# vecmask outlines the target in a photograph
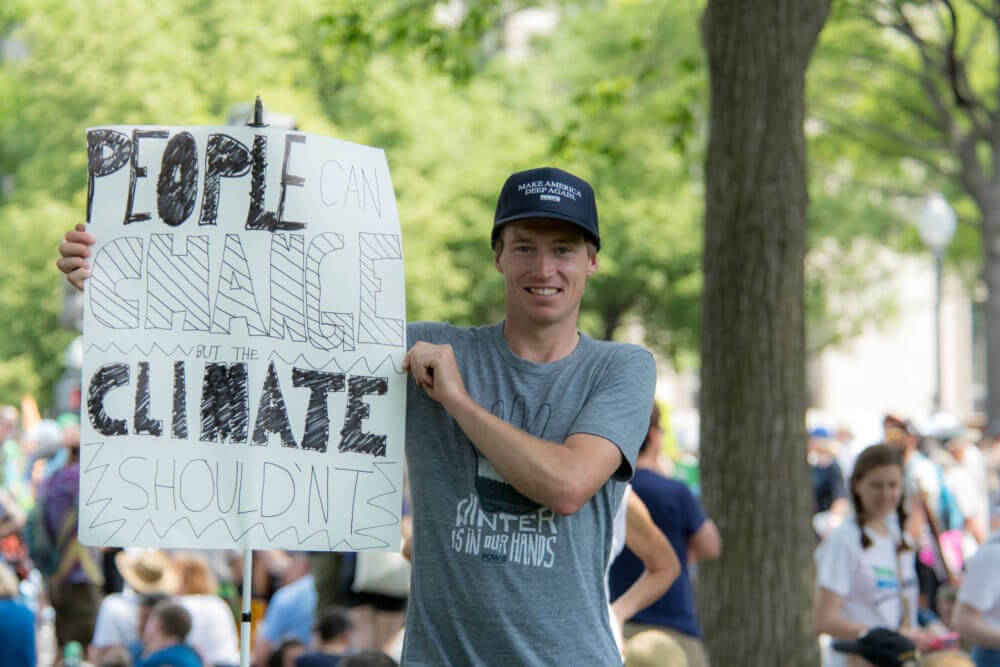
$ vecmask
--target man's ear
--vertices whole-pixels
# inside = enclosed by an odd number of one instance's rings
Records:
[[[599,261],[596,253],[591,256],[589,265],[587,269],[587,276],[589,277],[595,274],[599,265]]]
[[[503,270],[500,261],[500,252],[495,252],[494,257],[494,264],[499,273],[503,274]]]

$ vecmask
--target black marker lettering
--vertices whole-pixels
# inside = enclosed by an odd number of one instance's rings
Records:
[[[211,134],[208,138],[206,153],[206,165],[202,209],[198,225],[217,225],[217,219],[222,177],[231,178],[240,177],[249,173],[251,166],[251,157],[249,149],[241,142],[228,135],[222,134]]]
[[[177,226],[186,221],[194,209],[197,192],[198,166],[196,140],[190,132],[181,132],[170,138],[163,153],[157,187],[157,209],[159,217],[169,226]]]
[[[261,394],[255,426],[251,445],[268,445],[268,433],[279,433],[284,447],[294,448],[298,447],[293,435],[274,364],[270,361]]]
[[[327,451],[327,444],[329,436],[329,418],[327,402],[327,393],[343,391],[345,386],[345,375],[341,373],[332,373],[293,368],[292,375],[294,387],[308,387],[310,391],[310,398],[305,420],[305,428],[302,443],[302,448],[323,452]]]
[[[96,178],[106,176],[116,172],[124,166],[129,161],[132,151],[132,143],[128,135],[118,131],[107,129],[99,129],[87,132],[88,158],[87,224],[91,222],[92,210]]]
[[[124,221],[126,225],[135,222],[148,220],[152,217],[149,212],[133,213],[136,183],[138,178],[145,178],[147,174],[147,168],[138,164],[139,143],[140,139],[151,138],[164,139],[168,137],[168,131],[133,130],[132,140],[131,163],[127,203]]]
[[[99,433],[108,436],[124,435],[128,433],[128,426],[126,420],[114,419],[110,418],[105,411],[104,406],[105,396],[112,388],[129,384],[129,365],[122,363],[103,365],[92,377],[88,391],[88,412],[92,426]]]
[[[341,439],[338,450],[344,452],[350,451],[371,454],[375,456],[386,456],[386,436],[361,432],[361,426],[362,420],[367,419],[370,413],[370,406],[362,401],[363,396],[371,394],[383,395],[387,393],[388,387],[387,377],[350,376],[348,383],[348,393],[349,397],[345,421],[341,433]]]
[[[140,361],[138,365],[134,413],[133,433],[157,436],[162,435],[162,421],[151,418],[149,413],[150,401],[149,374],[149,361]]]
[[[245,443],[247,439],[248,421],[247,363],[226,364],[222,363],[208,363],[205,368],[202,390],[201,411],[201,434],[199,439],[204,442],[228,441],[235,443]]]

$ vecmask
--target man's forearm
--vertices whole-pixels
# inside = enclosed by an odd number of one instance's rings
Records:
[[[993,627],[985,618],[982,613],[961,602],[956,609],[955,620],[956,628],[963,639],[970,644],[986,648],[1000,649],[1000,628]]]
[[[466,394],[449,402],[445,407],[480,453],[487,458],[505,480],[525,496],[562,514],[571,514],[586,502],[617,468],[618,460],[604,453],[607,463],[590,457],[568,445],[540,439],[498,418]],[[609,446],[614,449],[613,456],[621,457],[614,445]]]

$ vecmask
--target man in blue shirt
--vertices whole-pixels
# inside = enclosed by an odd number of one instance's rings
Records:
[[[669,635],[682,645],[691,667],[704,667],[709,664],[701,641],[702,634],[698,623],[690,574],[688,570],[689,558],[700,560],[717,558],[722,550],[718,530],[687,486],[660,474],[657,462],[662,440],[658,408],[654,405],[648,432],[637,459],[637,470],[632,480],[633,490],[646,505],[655,523],[668,538],[681,564],[681,574],[664,596],[631,618],[625,627],[626,637],[631,637],[645,630],[655,630]],[[611,599],[616,599],[642,574],[642,562],[626,548],[613,564],[609,576]]]
[[[191,628],[191,616],[184,607],[170,600],[164,600],[157,604],[151,612],[143,633],[146,656],[136,667],[202,667],[203,663],[199,655],[185,640]]]

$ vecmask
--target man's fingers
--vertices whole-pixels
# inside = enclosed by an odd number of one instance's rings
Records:
[[[77,256],[66,256],[58,258],[55,265],[64,273],[69,273],[80,269],[89,270],[89,262],[84,258]]]
[[[59,251],[62,256],[74,256],[87,257],[91,256],[91,251],[90,247],[93,243],[93,238],[87,239],[82,237],[91,235],[77,232],[67,232],[65,239],[59,243]]]
[[[78,270],[67,274],[67,279],[73,286],[82,291],[85,279],[89,277],[89,271],[85,269],[80,269]]]

